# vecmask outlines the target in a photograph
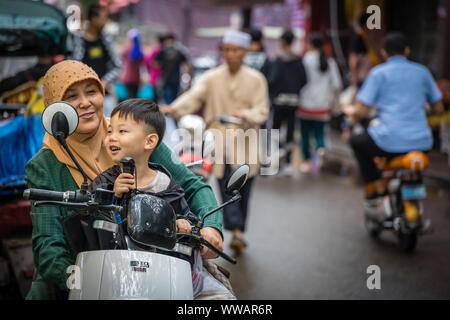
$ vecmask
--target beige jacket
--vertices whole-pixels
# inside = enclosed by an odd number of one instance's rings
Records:
[[[256,176],[260,167],[259,142],[259,127],[267,120],[269,113],[269,103],[267,82],[262,73],[249,67],[242,65],[239,71],[234,75],[230,73],[226,64],[224,64],[205,72],[197,84],[174,101],[171,105],[174,109],[173,116],[177,118],[195,112],[205,104],[204,117],[207,124],[215,115],[230,115],[234,112],[240,111],[246,116],[243,125],[213,123],[210,128],[219,130],[222,134],[221,142],[216,133],[216,155],[213,173],[218,178],[222,178],[226,162],[233,167],[244,162],[250,164],[250,177]],[[255,137],[250,144],[248,138],[245,143],[237,144],[237,137],[231,138],[233,142],[226,143],[226,129],[231,129],[237,135],[243,138],[245,134]],[[223,154],[219,160],[217,149],[222,147]],[[240,134],[236,129],[243,129]]]

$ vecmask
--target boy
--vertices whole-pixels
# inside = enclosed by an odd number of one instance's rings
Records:
[[[177,216],[176,224],[178,233],[191,233],[191,223],[197,222],[197,217],[190,211],[184,196],[184,191],[175,181],[164,167],[158,164],[147,162],[150,156],[163,139],[165,127],[165,119],[157,104],[150,100],[144,99],[130,99],[120,103],[112,112],[105,144],[110,156],[116,164],[96,177],[90,186],[91,191],[98,188],[113,189],[116,198],[121,199],[123,195],[135,188],[167,200],[173,207]],[[123,173],[119,164],[124,157],[132,157],[135,163],[135,174],[137,179],[131,174]]]

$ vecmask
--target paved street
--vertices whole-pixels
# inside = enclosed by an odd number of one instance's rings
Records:
[[[426,201],[424,209],[433,222],[434,233],[422,236],[414,254],[402,253],[397,246],[396,239],[391,232],[385,231],[379,240],[372,240],[365,230],[362,213],[362,189],[348,179],[329,173],[318,176],[308,175],[295,180],[284,177],[258,177],[255,182],[246,237],[249,243],[247,250],[234,266],[223,260],[217,260],[232,272],[232,283],[238,299],[450,299],[450,204],[448,193],[429,191],[431,199]],[[378,265],[381,270],[381,290],[369,290],[365,284],[370,275],[365,272],[370,265]],[[231,237],[230,232],[225,232],[225,252],[232,253],[227,246]]]

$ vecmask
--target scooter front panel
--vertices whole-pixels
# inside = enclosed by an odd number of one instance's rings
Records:
[[[142,251],[114,250],[105,250],[101,251],[93,251],[80,253],[77,259],[77,264],[81,271],[81,290],[72,290],[68,299],[109,300],[151,299],[162,300],[172,299],[183,300],[193,299],[193,294],[190,264],[186,261],[161,254]]]

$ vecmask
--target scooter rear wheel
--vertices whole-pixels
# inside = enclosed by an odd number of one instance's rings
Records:
[[[402,233],[398,233],[399,244],[401,249],[407,252],[413,252],[415,249],[417,245],[418,235],[418,233],[414,231],[408,234]]]

